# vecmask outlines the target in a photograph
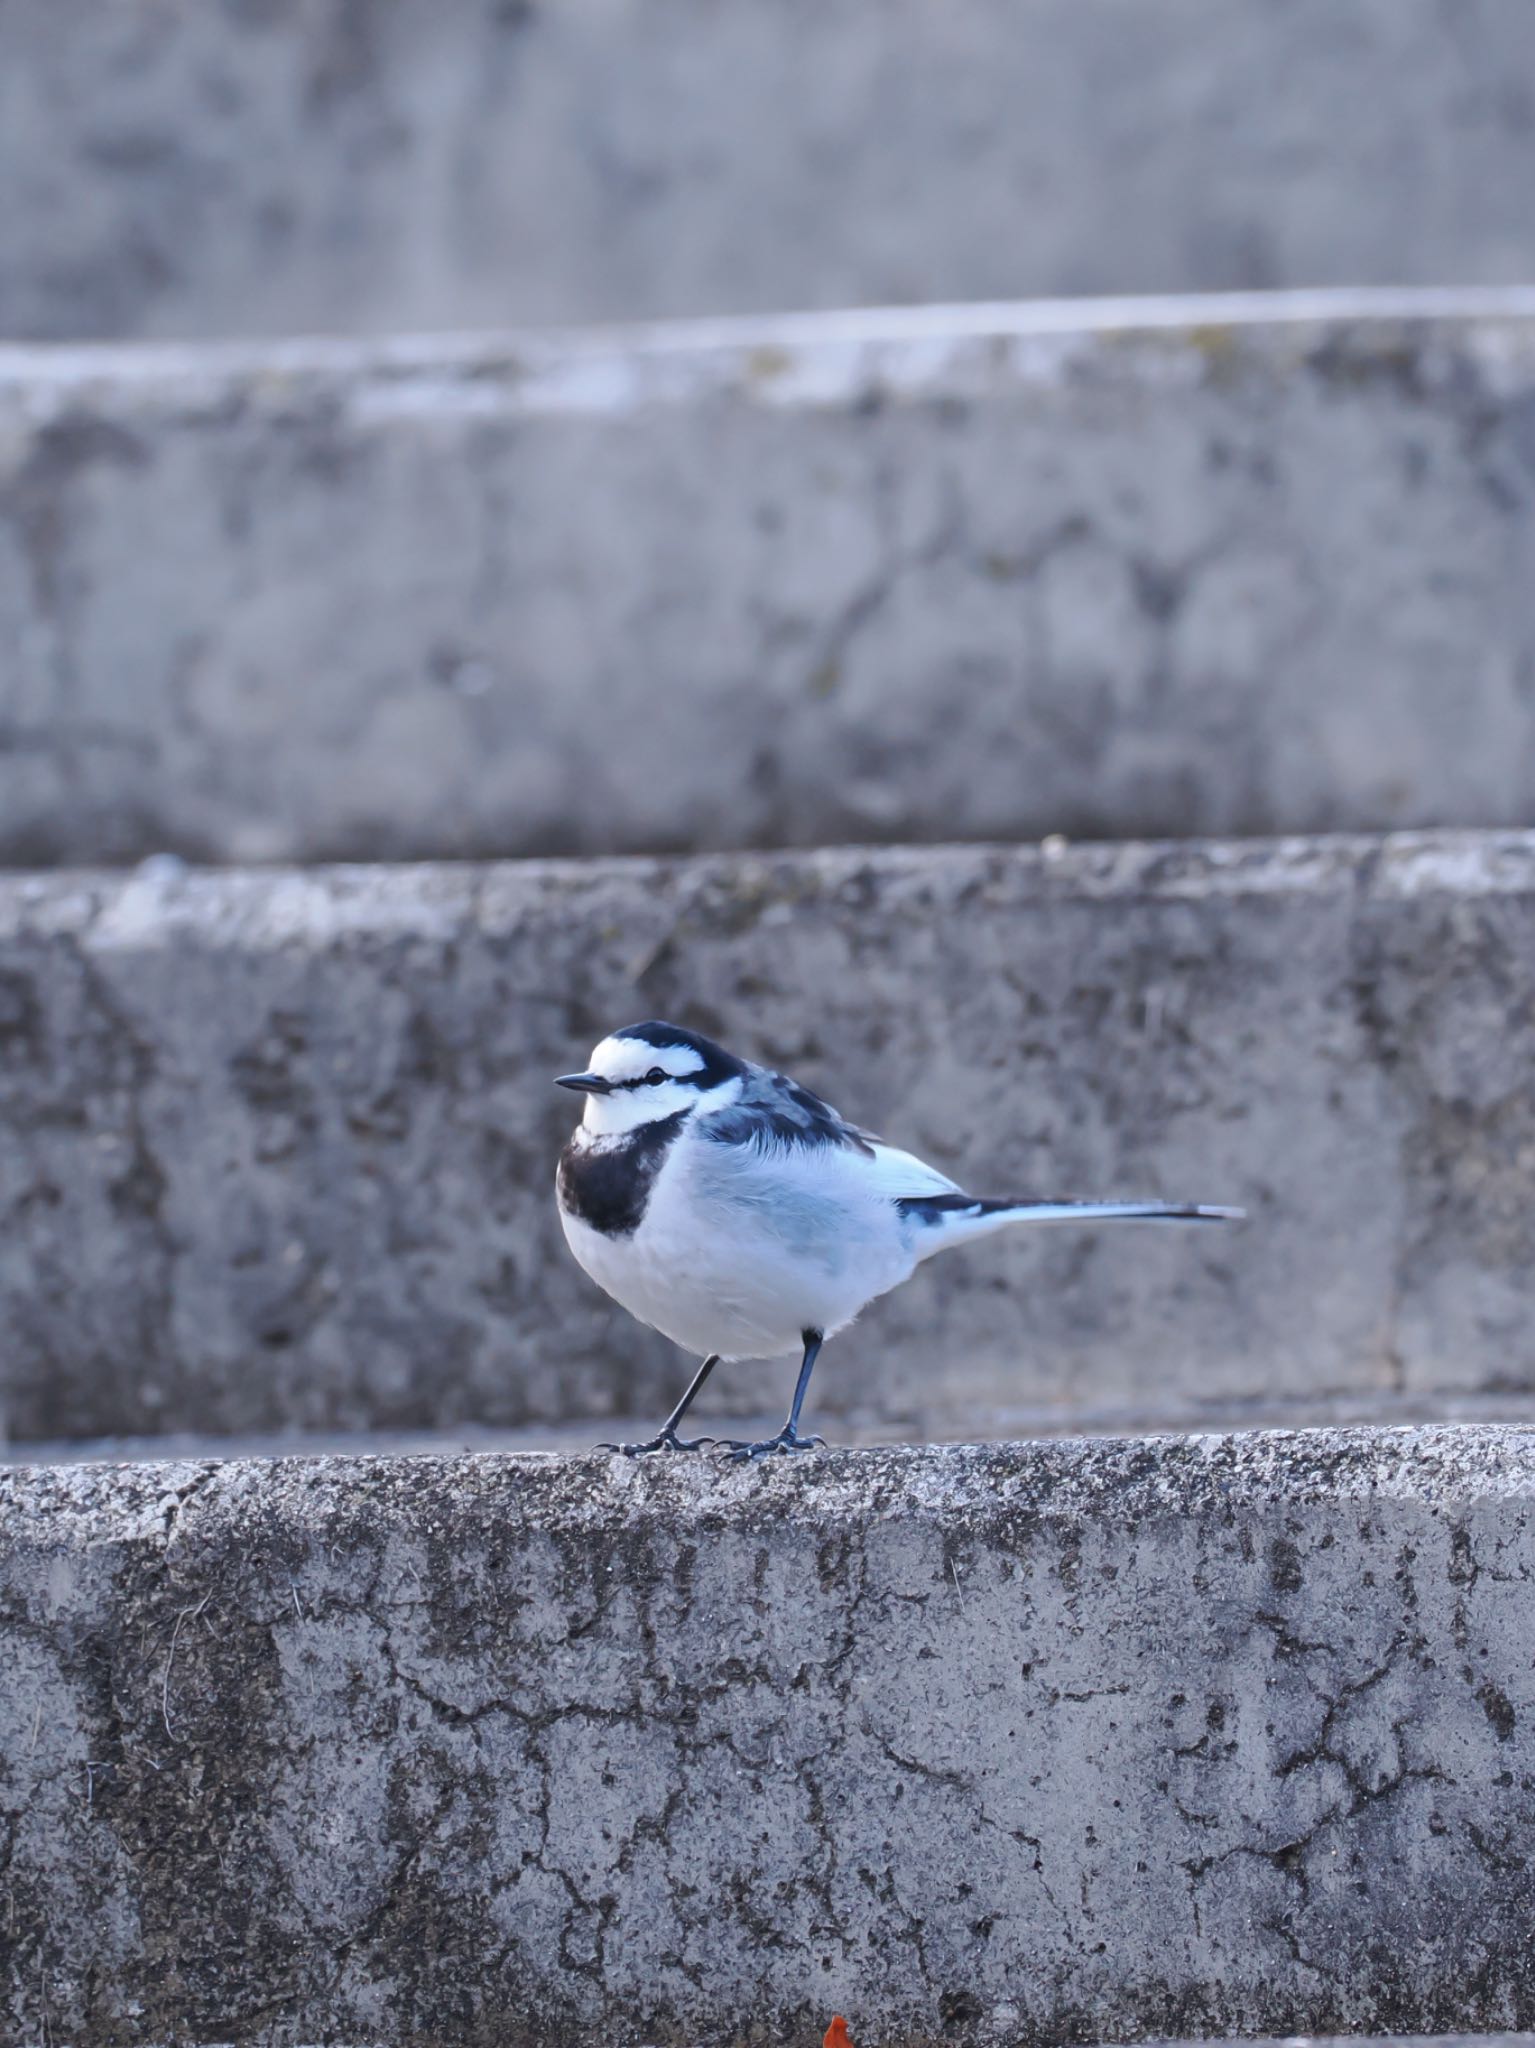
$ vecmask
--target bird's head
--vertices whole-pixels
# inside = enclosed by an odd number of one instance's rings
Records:
[[[557,1084],[586,1095],[582,1121],[587,1130],[598,1136],[621,1135],[689,1109],[717,1107],[734,1098],[746,1069],[746,1064],[704,1036],[668,1023],[653,1021],[626,1026],[603,1039],[593,1050],[587,1070],[557,1077]]]

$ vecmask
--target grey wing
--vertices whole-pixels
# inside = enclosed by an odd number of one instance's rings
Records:
[[[746,1148],[758,1154],[785,1153],[804,1159],[818,1148],[829,1148],[854,1170],[854,1181],[867,1193],[897,1208],[902,1201],[961,1196],[957,1184],[930,1164],[851,1123],[821,1098],[784,1076],[754,1067],[735,1103],[700,1121],[699,1134],[723,1145]]]
[[[790,1078],[755,1067],[748,1071],[737,1101],[699,1121],[699,1134],[721,1143],[814,1147],[827,1145],[849,1149],[872,1158],[880,1141],[841,1116],[833,1107]]]

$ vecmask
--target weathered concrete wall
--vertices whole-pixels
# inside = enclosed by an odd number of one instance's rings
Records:
[[[1465,296],[914,312],[562,340],[0,355],[0,859],[118,860],[162,848],[215,859],[373,858],[1073,834],[1095,836],[1521,824],[1535,812],[1535,295],[1523,293],[1474,318]]]
[[[1528,2033],[1499,2033],[1501,2034],[1439,2036],[1371,2034],[1372,2048],[1456,2048],[1456,2044],[1464,2044],[1464,2048],[1500,2048],[1517,2048],[1535,2038]],[[1236,2043],[1205,2038],[1199,2048],[1236,2048]],[[1156,2048],[1197,2048],[1195,2043],[1156,2044]],[[1317,2042],[1317,2048],[1324,2048],[1324,2042],[1316,2037],[1306,2037]]]
[[[1246,1204],[1253,1222],[1241,1231],[1023,1231],[936,1261],[827,1351],[812,1406],[936,1428],[952,1415],[1127,1404],[1535,1389],[1535,1211],[1531,1204],[1535,835],[1446,835],[1393,842],[910,852],[146,878],[11,878],[0,884],[0,1304],[15,1433],[39,1437],[167,1428],[394,1427],[656,1411],[687,1369],[681,1355],[605,1302],[565,1253],[552,1205],[552,1169],[573,1105],[549,1084],[613,1024],[652,1014],[688,1020],[793,1073],[984,1193],[1149,1192]],[[791,1366],[723,1372],[722,1397],[755,1412],[787,1398]]]
[[[1256,0],[1083,6],[1076,0],[729,0],[704,8],[640,0],[399,0],[372,8],[344,0],[121,0],[62,9],[46,0],[6,0],[0,32],[0,333],[25,336],[190,335],[600,319],[950,297],[1371,282],[1525,281],[1533,252],[1525,195],[1535,183],[1535,21],[1510,0]]]
[[[6,2038],[101,2047],[169,2041],[561,2048],[816,2041],[833,2009],[884,2048],[1134,2039],[1150,2033],[1431,2030],[1535,2023],[1528,1844],[1535,1817],[1535,1688],[1530,1667],[1535,1441],[1527,1431],[1449,1429],[827,1455],[778,1470],[632,1469],[604,1460],[361,1461],[0,1473],[0,1735]]]

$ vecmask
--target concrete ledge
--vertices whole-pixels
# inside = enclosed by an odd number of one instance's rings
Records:
[[[750,1472],[495,1457],[0,1473],[0,1694],[9,2038],[73,2043],[271,2041],[512,2048],[816,2039],[833,2009],[883,2048],[1201,2035],[1524,2028],[1535,2019],[1528,1867],[1535,1743],[1528,1617],[1535,1548],[1535,1435],[1510,1429],[1437,1429],[838,1454]]]
[[[942,7],[843,0],[767,9],[750,0],[658,11],[644,0],[567,0],[559,6],[448,0],[360,9],[344,0],[169,7],[142,0],[63,12],[44,0],[7,0],[0,29],[0,73],[9,88],[0,133],[0,318],[11,335],[209,334],[619,318],[922,298],[1340,283],[1524,282],[1530,266],[1523,194],[1535,180],[1535,131],[1520,85],[1535,64],[1535,28],[1519,5],[1439,6],[1425,0],[1290,0],[1213,10],[1201,0],[1160,0],[1154,12],[1056,0],[946,0]]]
[[[1514,2048],[1535,2038],[1529,2034],[1501,2033],[1482,2035],[1413,2036],[1386,2034],[1368,2036],[1374,2048],[1452,2048],[1453,2043],[1458,2048]],[[1330,2048],[1330,2043],[1313,2036],[1293,2036],[1286,2039],[1285,2048]],[[1200,2048],[1235,2048],[1235,2042],[1207,2040]],[[1196,2048],[1194,2043],[1147,2044],[1147,2048]],[[1255,2042],[1250,2048],[1260,2048]]]
[[[1347,1397],[1313,1395],[1305,1398],[1142,1402],[1113,1408],[1016,1403],[1003,1411],[934,1406],[937,1435],[910,1416],[840,1415],[832,1427],[834,1449],[880,1448],[919,1441],[940,1444],[1050,1439],[1074,1435],[1131,1436],[1331,1427],[1395,1428],[1445,1423],[1535,1426],[1535,1393],[1395,1395],[1384,1391]],[[593,1453],[599,1430],[589,1418],[494,1427],[474,1423],[410,1430],[303,1431],[288,1429],[232,1435],[175,1430],[131,1437],[0,1440],[0,1462],[20,1466],[161,1462],[194,1463],[264,1458],[395,1457]],[[783,1422],[783,1406],[731,1413],[730,1434],[761,1439],[773,1434]]]
[[[1515,825],[1535,814],[1534,297],[1529,292],[1340,294],[898,311],[554,337],[0,353],[0,860],[116,861],[164,849],[215,861],[593,852],[829,842]]]
[[[815,1386],[816,1410],[930,1435],[1036,1425],[1041,1408],[1093,1416],[1315,1403],[1526,1394],[1535,1387],[1535,1219],[1528,1197],[1535,1022],[1516,998],[1535,953],[1535,835],[1441,835],[1393,840],[1029,850],[936,849],[711,860],[0,880],[0,1301],[13,1434],[47,1438],[172,1429],[410,1428],[654,1412],[679,1384],[683,1357],[605,1303],[564,1252],[549,1192],[571,1105],[547,1083],[618,1020],[674,1014],[787,1069],[985,1193],[1148,1191],[1245,1203],[1254,1220],[1243,1232],[1023,1231],[935,1262],[830,1349]],[[756,1412],[787,1398],[790,1365],[717,1374],[722,1402]]]

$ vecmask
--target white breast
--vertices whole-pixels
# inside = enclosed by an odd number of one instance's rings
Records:
[[[585,1271],[629,1312],[693,1352],[735,1359],[797,1354],[806,1328],[829,1334],[851,1321],[868,1302],[908,1276],[915,1263],[898,1215],[863,1155],[841,1148],[719,1145],[684,1132],[666,1157],[637,1231],[628,1238],[608,1239],[578,1219],[561,1214],[568,1244]]]

